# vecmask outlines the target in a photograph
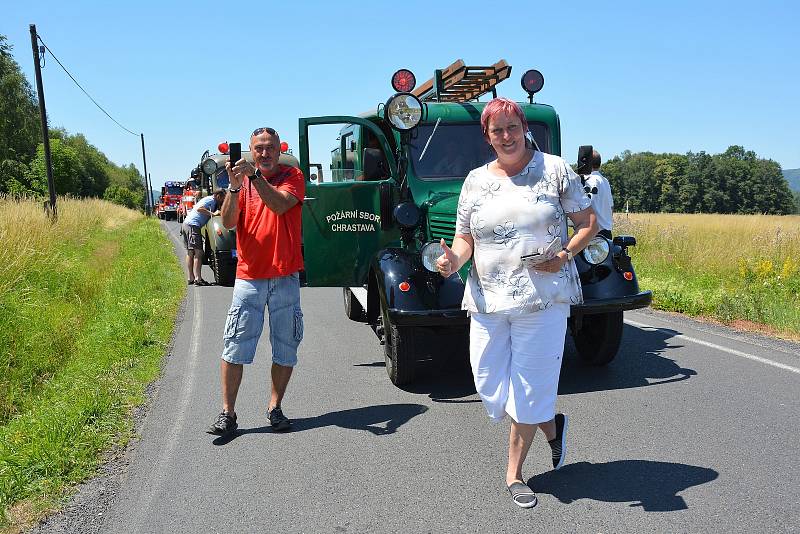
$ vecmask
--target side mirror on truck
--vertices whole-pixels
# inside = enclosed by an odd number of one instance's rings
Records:
[[[586,175],[591,174],[592,170],[593,145],[585,145],[579,147],[576,172],[581,175]]]

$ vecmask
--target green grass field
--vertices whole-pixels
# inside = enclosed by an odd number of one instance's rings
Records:
[[[654,292],[653,308],[713,318],[727,324],[740,325],[749,322],[767,326],[766,330],[790,339],[800,339],[800,216],[716,215],[692,214],[616,214],[614,220],[614,235],[629,234],[635,236],[638,244],[630,249],[641,288]]]
[[[157,377],[184,290],[183,277],[169,241],[155,220],[148,220],[136,212],[103,201],[60,199],[58,221],[52,226],[36,202],[0,200],[0,239],[5,244],[4,275],[0,283],[0,408],[0,529],[16,532],[64,497],[70,485],[93,474],[103,451],[130,438],[132,408],[144,400],[144,387]]]

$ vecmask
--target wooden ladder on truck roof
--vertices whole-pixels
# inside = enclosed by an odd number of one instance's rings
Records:
[[[411,92],[423,102],[461,102],[474,100],[490,92],[496,97],[496,85],[510,76],[512,67],[502,59],[490,66],[466,66],[462,60],[459,59],[443,70],[436,69],[433,77]]]

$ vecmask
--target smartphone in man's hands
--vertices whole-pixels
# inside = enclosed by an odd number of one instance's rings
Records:
[[[241,158],[241,143],[229,143],[229,153],[231,166],[234,166]]]

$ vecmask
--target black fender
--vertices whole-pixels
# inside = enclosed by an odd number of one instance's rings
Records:
[[[643,308],[649,306],[652,300],[652,291],[640,291],[637,278],[630,257],[627,253],[627,248],[616,244],[609,240],[609,254],[603,262],[597,265],[593,265],[586,261],[582,253],[577,254],[574,259],[581,283],[584,303],[580,305],[575,305],[571,307],[573,317],[581,315],[613,312]],[[630,273],[630,280],[625,278],[625,272]]]
[[[424,267],[419,253],[400,248],[387,248],[380,251],[374,258],[370,267],[371,276],[369,286],[372,295],[373,286],[380,300],[373,303],[386,309],[390,320],[397,325],[442,326],[466,325],[469,321],[466,313],[461,307],[465,285],[456,273],[446,279],[437,273],[429,271]],[[408,288],[405,292],[400,288],[403,282],[408,282]],[[373,307],[367,313],[373,316],[378,315]]]

